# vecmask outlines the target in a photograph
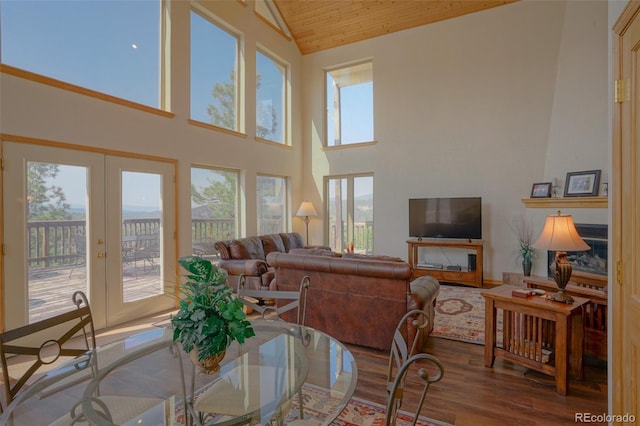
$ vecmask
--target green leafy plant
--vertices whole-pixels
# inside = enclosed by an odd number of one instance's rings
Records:
[[[512,222],[512,229],[517,236],[519,244],[519,259],[520,257],[524,263],[532,263],[535,252],[535,250],[532,245],[533,243],[534,230],[530,223],[521,218]]]
[[[244,343],[245,339],[256,335],[243,310],[243,303],[233,296],[231,288],[226,285],[227,276],[225,271],[220,269],[207,260],[196,256],[188,256],[178,259],[179,265],[189,273],[184,276],[186,280],[181,285],[180,292],[182,296],[177,314],[170,319],[173,329],[173,340],[181,343],[184,349],[188,353],[194,349],[198,349],[198,360],[202,361],[212,356],[217,356],[226,350],[233,341]]]

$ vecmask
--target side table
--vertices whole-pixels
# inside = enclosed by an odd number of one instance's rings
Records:
[[[565,304],[548,300],[546,296],[532,296],[525,298],[512,296],[512,290],[519,287],[503,285],[481,293],[485,300],[485,347],[484,362],[486,367],[492,367],[497,355],[532,369],[555,377],[557,394],[567,395],[569,374],[583,380],[584,319],[585,305],[590,301],[586,298],[574,297],[574,304]],[[498,309],[503,311],[502,347],[496,344],[497,340],[496,318]]]

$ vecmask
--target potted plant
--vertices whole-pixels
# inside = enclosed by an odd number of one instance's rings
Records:
[[[519,258],[522,259],[523,274],[526,276],[530,276],[532,267],[533,259],[535,252],[535,250],[532,245],[533,241],[533,229],[530,223],[523,220],[525,219],[520,219],[512,222],[512,230],[516,233],[519,243]]]
[[[243,310],[243,303],[233,296],[231,288],[226,285],[227,277],[226,272],[214,265],[209,261],[196,256],[186,256],[178,259],[179,265],[189,273],[185,275],[186,279],[182,284],[180,290],[182,297],[179,303],[179,310],[171,319],[171,324],[173,328],[173,341],[179,341],[194,363],[199,364],[207,373],[213,373],[219,370],[219,363],[224,357],[226,350],[234,340],[242,344],[246,339],[255,335],[254,331]]]

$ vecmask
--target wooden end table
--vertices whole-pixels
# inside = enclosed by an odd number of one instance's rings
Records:
[[[512,290],[520,287],[503,285],[481,293],[485,300],[485,367],[492,367],[497,355],[532,369],[555,377],[557,394],[567,395],[569,374],[583,380],[584,317],[585,307],[589,302],[587,298],[574,297],[574,304],[566,304],[548,300],[546,296],[532,296],[525,298],[512,296]],[[497,345],[497,309],[503,309],[502,347]]]

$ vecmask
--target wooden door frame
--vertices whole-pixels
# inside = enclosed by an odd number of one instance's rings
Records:
[[[629,80],[623,80],[623,60],[627,47],[622,45],[624,35],[634,21],[640,18],[640,0],[630,0],[613,27],[613,50],[612,54],[614,79],[618,82],[616,86],[616,101],[612,108],[612,120],[611,181],[612,185],[611,198],[612,202],[610,235],[611,257],[609,280],[610,284],[609,339],[609,410],[611,415],[623,415],[631,406],[631,384],[626,382],[625,376],[629,374],[628,366],[624,365],[624,343],[625,332],[622,326],[626,318],[625,307],[623,300],[626,296],[626,291],[621,284],[631,275],[629,271],[637,266],[637,260],[633,259],[634,254],[625,256],[622,237],[623,233],[621,221],[623,216],[622,183],[625,177],[623,173],[623,138],[625,137],[622,126],[630,126],[631,137],[638,137],[639,129],[635,128],[632,120],[626,124],[623,120],[623,102],[629,102],[638,96],[640,88],[631,86],[635,83]],[[629,120],[638,113],[631,102]],[[640,413],[628,413],[638,417]],[[618,420],[613,424],[621,424]]]
[[[3,160],[3,142],[9,142],[36,145],[53,148],[61,148],[102,154],[106,156],[122,157],[154,161],[172,164],[174,171],[174,182],[173,189],[174,207],[173,226],[174,232],[173,237],[174,253],[178,253],[177,243],[179,240],[179,210],[177,205],[178,179],[177,175],[178,161],[175,159],[145,154],[138,154],[125,151],[115,150],[75,144],[59,141],[5,133],[0,133],[0,161]],[[0,244],[3,244],[0,248],[0,306],[4,306],[5,301],[4,258],[4,213],[2,197],[0,197]],[[4,315],[0,315],[0,331],[5,331],[5,326]],[[3,180],[2,163],[0,162],[0,188],[2,188]],[[178,277],[178,267],[176,258],[175,267],[175,273]]]

